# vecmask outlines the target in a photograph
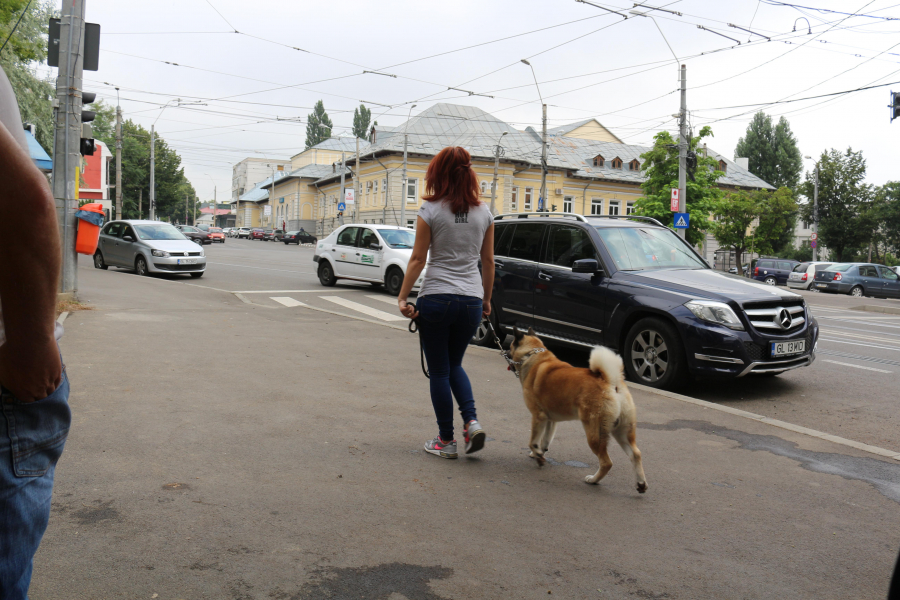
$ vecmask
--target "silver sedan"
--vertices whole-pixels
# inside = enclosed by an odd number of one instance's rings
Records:
[[[202,277],[206,267],[206,258],[202,247],[193,242],[170,224],[157,221],[131,220],[122,220],[109,222],[101,231],[97,250],[94,255],[94,267],[104,270],[111,266],[133,269],[138,275],[148,275],[152,273],[188,273],[195,278]]]

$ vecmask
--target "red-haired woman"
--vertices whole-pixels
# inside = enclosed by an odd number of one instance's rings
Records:
[[[457,443],[454,437],[453,395],[463,417],[466,454],[475,452],[484,447],[486,435],[477,418],[471,385],[461,363],[469,343],[483,317],[489,316],[494,274],[493,238],[494,232],[493,217],[488,207],[479,200],[479,184],[470,162],[470,154],[462,147],[446,147],[432,160],[427,170],[425,202],[418,213],[415,243],[398,300],[401,313],[412,319],[419,317],[419,331],[430,373],[430,391],[439,429],[439,435],[425,444],[425,451],[446,458],[457,459]],[[415,309],[407,303],[408,295],[427,263],[428,267],[418,295]],[[482,262],[482,273],[477,269],[479,257]]]

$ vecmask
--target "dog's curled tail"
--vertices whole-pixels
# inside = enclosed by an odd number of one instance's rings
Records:
[[[624,365],[620,356],[610,349],[602,346],[596,346],[591,352],[589,362],[589,369],[594,373],[602,376],[612,385],[617,387],[621,384],[624,377]]]

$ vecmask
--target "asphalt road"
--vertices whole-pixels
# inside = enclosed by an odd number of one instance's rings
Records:
[[[897,400],[900,395],[900,315],[861,311],[853,308],[886,306],[900,309],[900,301],[803,292],[822,327],[818,359],[811,367],[799,369],[772,378],[750,377],[728,382],[696,382],[682,392],[687,395],[798,424],[865,443],[900,451],[900,423]],[[172,278],[185,284],[192,283],[240,293],[244,300],[265,306],[296,310],[300,303],[321,309],[405,327],[405,320],[396,312],[394,300],[381,290],[367,284],[341,282],[328,289],[319,284],[312,259],[313,248],[270,242],[228,239],[225,244],[205,246],[211,266],[202,280]],[[587,353],[577,350],[560,350],[561,356],[575,364],[585,364]]]
[[[209,249],[213,264],[203,280],[141,277],[125,272],[95,270],[83,259],[79,270],[81,297],[95,308],[70,314],[61,346],[72,386],[73,427],[57,473],[50,527],[37,557],[31,598],[294,599],[440,600],[454,598],[744,599],[843,598],[883,600],[900,541],[896,526],[900,493],[900,462],[841,443],[681,398],[633,389],[639,420],[638,438],[650,489],[640,496],[623,452],[612,448],[613,469],[598,487],[585,485],[582,478],[596,465],[577,423],[562,423],[544,469],[526,457],[529,420],[517,382],[496,352],[473,347],[465,359],[489,442],[480,454],[449,462],[423,453],[421,444],[436,432],[426,381],[419,371],[418,344],[402,325],[347,303],[393,311],[367,286],[342,286],[323,293],[306,274],[309,250],[246,241]],[[291,298],[306,305],[288,306],[271,298]],[[261,267],[238,267],[241,256]]]

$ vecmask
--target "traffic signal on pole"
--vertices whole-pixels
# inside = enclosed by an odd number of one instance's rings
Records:
[[[93,121],[96,115],[95,111],[86,110],[82,107],[81,116],[82,130],[80,144],[80,153],[84,156],[94,154],[95,144],[92,133],[92,127],[89,123]],[[96,98],[96,93],[86,92],[82,92],[82,106],[93,103]]]
[[[552,212],[556,212],[557,210],[557,205],[553,204],[551,207]]]
[[[891,123],[895,119],[900,119],[900,92],[895,92],[891,91],[891,102],[890,106],[891,110]]]

